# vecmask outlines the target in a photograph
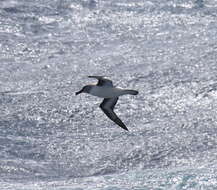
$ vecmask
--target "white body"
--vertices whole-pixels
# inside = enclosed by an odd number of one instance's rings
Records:
[[[125,94],[129,94],[126,91],[120,88],[111,87],[105,86],[93,86],[89,93],[92,95],[97,96],[103,98],[112,98],[120,96]]]

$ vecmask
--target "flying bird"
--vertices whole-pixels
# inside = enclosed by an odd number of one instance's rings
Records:
[[[93,78],[98,79],[98,83],[95,85],[88,85],[84,86],[81,90],[75,93],[77,95],[81,93],[86,93],[102,98],[104,98],[103,102],[99,105],[102,110],[107,116],[109,118],[122,128],[128,131],[128,129],[125,125],[115,113],[113,110],[118,100],[119,96],[125,95],[128,94],[133,95],[137,95],[138,93],[138,91],[134,90],[124,89],[118,88],[114,86],[113,85],[112,81],[103,77],[104,76],[88,76],[89,78]]]

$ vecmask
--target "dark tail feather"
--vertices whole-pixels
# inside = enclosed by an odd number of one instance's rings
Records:
[[[138,93],[138,91],[134,90],[125,90],[126,93],[132,95],[137,95]]]

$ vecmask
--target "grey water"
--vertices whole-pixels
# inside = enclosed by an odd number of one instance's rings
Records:
[[[146,190],[217,190],[217,0],[57,0],[0,0],[0,190]],[[115,110],[128,128],[129,132],[123,130],[105,116],[99,107],[102,99],[84,94],[75,97],[75,93],[84,85],[97,81],[86,77],[90,75],[103,75],[109,77],[119,87],[139,90],[138,96],[123,96],[119,100]]]

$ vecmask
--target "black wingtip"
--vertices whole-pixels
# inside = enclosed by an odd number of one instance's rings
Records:
[[[122,125],[119,125],[120,127],[127,131],[130,131],[128,129],[122,121]]]
[[[127,131],[130,131],[128,129],[122,121],[118,118],[117,118],[113,121],[123,129]]]
[[[88,76],[88,78],[95,78],[98,79],[106,77],[104,76],[98,76],[94,75],[92,76]]]
[[[135,90],[135,94],[133,95],[138,95],[139,92]]]
[[[93,78],[98,77],[100,76],[91,75],[93,76],[88,76],[88,78]]]
[[[118,124],[121,128],[127,131],[129,131],[129,129],[124,125],[120,125]]]
[[[121,127],[125,130],[128,131],[129,131],[127,127],[125,125],[126,128]]]

